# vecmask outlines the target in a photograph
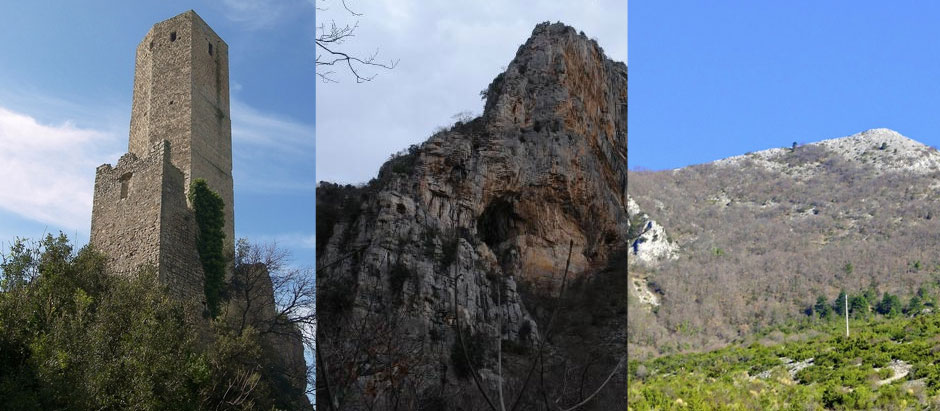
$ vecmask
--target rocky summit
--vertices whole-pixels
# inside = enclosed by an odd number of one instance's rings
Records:
[[[483,92],[486,102],[482,116],[456,124],[389,160],[369,184],[355,187],[321,182],[317,188],[318,396],[354,410],[385,401],[415,401],[426,406],[443,403],[485,406],[501,387],[509,402],[537,391],[536,382],[530,382],[534,351],[551,352],[554,359],[565,357],[562,326],[549,324],[557,314],[559,324],[568,324],[558,298],[562,288],[588,290],[593,278],[618,278],[626,285],[627,221],[627,65],[607,59],[598,43],[563,24],[538,24],[506,69]],[[623,351],[624,318],[595,318],[592,348],[603,349],[601,383]],[[623,395],[613,388],[610,396]]]

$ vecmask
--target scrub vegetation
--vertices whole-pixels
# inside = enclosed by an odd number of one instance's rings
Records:
[[[851,336],[845,337],[845,322],[837,317],[826,320],[806,318],[768,329],[753,336],[754,342],[732,345],[712,352],[670,355],[644,361],[631,361],[628,365],[629,380],[628,397],[630,410],[672,409],[684,406],[694,409],[920,409],[940,407],[940,314],[928,313],[911,317],[872,315],[867,318],[850,320]]]

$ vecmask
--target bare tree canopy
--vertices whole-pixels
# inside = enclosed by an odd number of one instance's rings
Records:
[[[338,23],[330,18],[328,26],[325,21],[321,21],[317,27],[316,43],[318,51],[316,59],[317,75],[323,82],[332,83],[338,82],[333,76],[337,73],[333,70],[333,66],[345,66],[354,77],[357,83],[369,82],[375,78],[377,74],[373,73],[369,74],[364,70],[379,68],[384,69],[392,69],[399,64],[397,60],[385,62],[377,61],[379,51],[377,47],[373,53],[366,55],[357,55],[344,51],[343,44],[350,38],[354,37],[359,25],[358,19],[352,23]],[[350,8],[346,0],[339,0],[346,13],[353,17],[358,17],[363,15]],[[317,7],[317,11],[322,13],[329,10],[327,4],[330,0],[320,0],[323,5]]]

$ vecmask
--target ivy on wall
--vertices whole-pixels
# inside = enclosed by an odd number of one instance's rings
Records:
[[[193,207],[198,228],[197,241],[197,248],[205,275],[205,289],[206,303],[210,314],[213,318],[218,314],[224,283],[225,261],[223,244],[225,236],[223,231],[224,223],[224,201],[217,193],[211,190],[204,179],[195,179],[192,183],[189,194],[189,199]]]

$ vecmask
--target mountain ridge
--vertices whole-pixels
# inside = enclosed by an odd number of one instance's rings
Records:
[[[921,173],[926,173],[937,169],[940,165],[940,154],[937,150],[915,140],[904,136],[893,130],[885,128],[876,128],[863,131],[849,136],[827,139],[801,145],[796,147],[822,147],[839,153],[848,161],[870,161],[881,171],[891,171],[904,170]],[[777,158],[794,148],[772,148],[716,160],[710,163],[717,165],[732,165],[748,159],[761,162],[767,167],[774,168],[769,159]],[[899,153],[898,148],[902,149]]]
[[[755,330],[796,316],[819,295],[831,300],[840,288],[851,290],[867,289],[909,295],[919,286],[936,283],[940,270],[940,261],[929,251],[940,246],[937,220],[933,218],[940,208],[940,155],[934,149],[889,129],[872,129],[848,136],[785,148],[774,148],[683,168],[653,172],[630,172],[628,194],[630,227],[631,306],[628,335],[636,352],[651,355],[665,351],[697,350],[717,347],[742,337]]]

